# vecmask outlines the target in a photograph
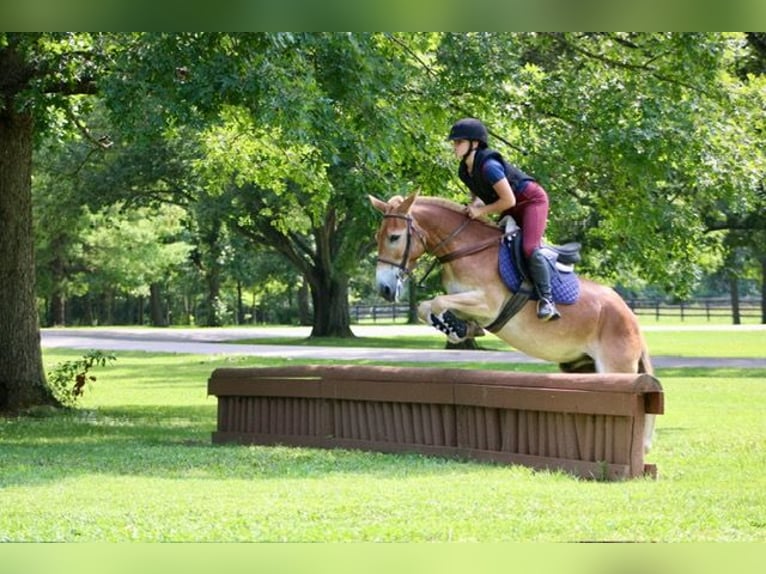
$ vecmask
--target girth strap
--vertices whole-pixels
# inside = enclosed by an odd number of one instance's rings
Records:
[[[506,302],[495,320],[489,325],[485,327],[488,331],[495,333],[501,330],[510,319],[518,313],[529,300],[533,292],[533,287],[531,283],[525,279],[521,284],[517,292],[512,295]]]

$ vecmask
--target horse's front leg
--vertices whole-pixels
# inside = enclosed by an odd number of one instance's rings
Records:
[[[452,343],[459,343],[472,336],[483,334],[482,329],[473,323],[469,323],[464,319],[482,320],[492,316],[486,301],[486,294],[480,290],[446,295],[440,295],[430,300],[423,301],[418,308],[418,313],[420,320],[433,326],[445,334]]]

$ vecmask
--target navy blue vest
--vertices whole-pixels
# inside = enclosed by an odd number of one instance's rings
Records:
[[[518,197],[523,190],[527,182],[536,181],[532,177],[510,164],[495,150],[485,148],[476,150],[474,158],[472,174],[469,174],[465,161],[461,161],[458,173],[460,179],[470,190],[486,204],[494,203],[498,198],[497,194],[491,185],[482,177],[482,166],[490,158],[497,160],[503,165],[506,176],[514,193]]]

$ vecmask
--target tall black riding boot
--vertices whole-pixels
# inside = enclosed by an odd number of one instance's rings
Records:
[[[531,277],[539,297],[537,308],[537,314],[538,318],[544,321],[554,320],[560,318],[560,314],[557,309],[553,301],[551,287],[549,263],[541,251],[537,248],[530,256],[528,260],[528,266]]]

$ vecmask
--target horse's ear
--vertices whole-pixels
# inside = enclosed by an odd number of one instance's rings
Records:
[[[387,203],[371,195],[367,195],[372,205],[380,212],[385,214],[389,207]]]
[[[419,190],[416,189],[398,206],[397,211],[401,213],[408,213],[410,210],[412,205],[416,199],[419,194]]]

